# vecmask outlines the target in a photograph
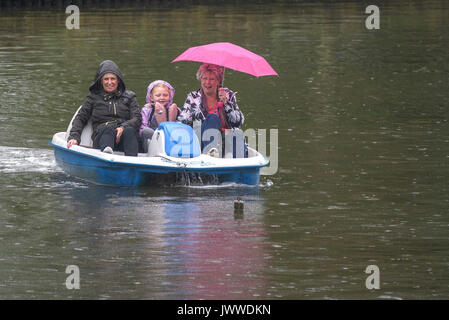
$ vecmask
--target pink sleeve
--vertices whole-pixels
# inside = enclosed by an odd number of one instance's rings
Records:
[[[142,120],[141,125],[139,131],[139,135],[141,135],[142,130],[146,127],[148,127],[150,114],[151,114],[151,110],[152,108],[147,104],[142,108],[141,112]]]

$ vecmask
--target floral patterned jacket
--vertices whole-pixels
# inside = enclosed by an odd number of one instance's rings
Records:
[[[177,120],[190,126],[193,126],[193,121],[197,120],[204,121],[208,113],[204,102],[202,89],[191,92],[188,94],[182,110]],[[226,120],[227,124],[230,128],[237,128],[241,127],[244,121],[244,117],[237,104],[236,97],[235,98],[236,93],[233,92],[226,87],[225,90],[227,97],[227,103],[223,107]]]

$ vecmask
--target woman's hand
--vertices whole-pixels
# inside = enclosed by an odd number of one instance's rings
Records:
[[[117,132],[116,137],[116,144],[118,144],[120,140],[120,138],[124,130],[124,128],[123,127],[119,127],[114,130]]]
[[[226,104],[227,102],[227,98],[225,89],[222,86],[220,89],[219,87],[218,93],[219,101],[223,102],[223,104]]]
[[[72,140],[69,140],[67,144],[67,148],[69,148],[74,145],[78,145],[78,141],[74,139],[70,139]]]

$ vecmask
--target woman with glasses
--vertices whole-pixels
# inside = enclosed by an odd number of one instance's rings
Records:
[[[244,144],[243,133],[239,129],[242,125],[244,121],[244,117],[237,104],[235,92],[221,86],[223,79],[223,68],[217,65],[209,64],[202,64],[197,72],[196,77],[200,82],[201,88],[188,94],[182,110],[177,120],[193,127],[195,122],[201,123],[201,147],[204,154],[215,148],[221,154],[232,152],[233,157],[244,157]],[[233,146],[229,151],[228,146]]]

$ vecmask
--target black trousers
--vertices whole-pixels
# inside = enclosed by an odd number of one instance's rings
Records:
[[[137,130],[132,127],[125,127],[118,144],[116,142],[116,136],[117,132],[115,131],[118,125],[114,123],[105,125],[101,125],[97,130],[93,143],[93,147],[97,149],[103,150],[108,146],[117,151],[123,151],[126,156],[137,156],[138,152],[138,137]]]

